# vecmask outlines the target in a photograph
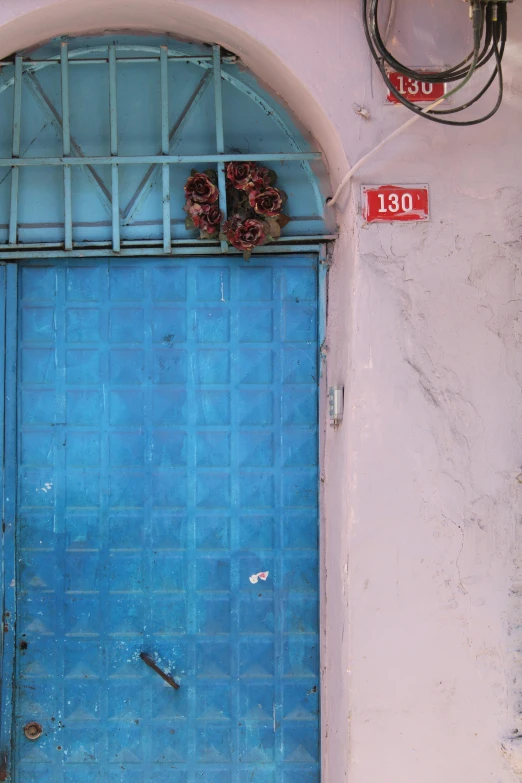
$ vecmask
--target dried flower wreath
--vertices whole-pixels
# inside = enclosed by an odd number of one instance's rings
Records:
[[[248,260],[254,247],[262,245],[279,237],[282,229],[289,221],[289,217],[281,212],[288,196],[283,191],[275,187],[277,176],[275,172],[251,162],[229,162],[226,169],[226,187],[228,220],[223,221],[223,214],[219,207],[219,190],[217,184],[217,174],[213,169],[202,172],[193,171],[184,186],[186,201],[184,208],[187,214],[186,223],[187,229],[199,229],[201,239],[216,238],[224,239],[233,247],[242,251],[244,259]]]

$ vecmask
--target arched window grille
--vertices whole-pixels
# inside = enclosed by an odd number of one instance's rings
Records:
[[[224,164],[232,160],[257,161],[277,170],[280,185],[289,195],[290,222],[269,252],[285,252],[318,246],[327,236],[323,221],[323,200],[312,165],[321,165],[321,154],[308,148],[284,112],[261,89],[233,55],[214,47],[129,37],[53,42],[33,52],[18,55],[1,63],[0,96],[2,122],[0,126],[0,259],[72,255],[170,255],[176,252],[206,254],[234,252],[224,241],[198,239],[184,227],[183,184],[192,169],[216,168],[219,180],[221,209],[226,213]]]

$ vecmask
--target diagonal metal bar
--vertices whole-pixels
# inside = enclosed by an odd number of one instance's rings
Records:
[[[45,113],[53,126],[59,137],[61,137],[63,130],[63,126],[62,117],[54,105],[45,92],[37,77],[32,73],[26,71],[24,74],[24,81],[32,95]],[[96,191],[101,203],[108,215],[112,214],[111,198],[110,193],[105,184],[92,165],[86,165],[85,170],[90,179],[96,187]],[[79,158],[85,157],[84,153],[80,146],[71,134],[70,139],[71,151]]]
[[[175,148],[180,139],[184,128],[195,109],[199,104],[211,80],[212,72],[209,70],[205,72],[170,131],[169,136],[169,150]],[[159,164],[152,164],[147,171],[127,205],[123,212],[123,224],[128,225],[132,223],[136,215],[140,210],[144,200],[152,189],[159,172]],[[157,152],[160,154],[161,150]]]
[[[231,84],[246,95],[265,111],[274,121],[284,133],[291,148],[295,151],[301,151],[301,143],[294,137],[293,132],[287,122],[275,107],[270,104],[260,95],[239,78],[226,70],[222,70],[222,78]],[[310,165],[309,161],[315,159],[317,160],[323,158],[320,154],[313,157],[307,156],[303,156],[301,162],[301,166],[306,173],[316,198],[317,212],[318,216],[324,215],[324,199],[320,191],[317,179],[314,174]]]
[[[106,64],[108,60],[106,54],[108,46],[97,46],[70,51],[70,64]],[[207,69],[212,68],[212,55],[187,55],[168,47],[168,60],[174,62],[191,63],[201,68]],[[140,45],[127,46],[116,45],[117,51],[139,51],[155,55],[143,58],[144,62],[158,63],[157,47]],[[24,73],[29,71],[34,72],[60,63],[58,55],[48,59],[29,61],[24,62]],[[14,85],[14,77],[10,77],[0,87],[0,94]],[[223,63],[234,64],[239,60],[236,55],[221,58]],[[130,58],[122,58],[122,62],[141,62],[141,58],[132,57]],[[92,59],[90,55],[101,52],[105,57]],[[12,66],[13,62],[1,61],[0,66]],[[83,59],[82,55],[89,55],[88,59]]]

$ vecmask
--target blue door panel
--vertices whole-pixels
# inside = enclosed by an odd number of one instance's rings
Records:
[[[317,475],[317,265],[314,256],[284,259],[258,258],[251,263],[214,259],[25,263],[19,268],[18,345],[17,646],[14,721],[16,783],[155,782],[315,783],[319,777]],[[139,658],[145,651],[181,685],[175,691]],[[43,734],[36,742],[26,739],[23,728],[30,720],[42,724]]]

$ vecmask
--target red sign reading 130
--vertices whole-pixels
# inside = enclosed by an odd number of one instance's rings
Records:
[[[413,186],[383,185],[385,186],[363,186],[362,190],[363,202],[363,216],[366,222],[387,221],[409,222],[414,221],[425,221],[429,219],[429,194],[427,185]]]
[[[409,101],[415,103],[430,103],[438,100],[444,97],[446,88],[444,83],[436,82],[424,82],[412,79],[394,71],[389,71],[388,76],[390,81],[399,94]],[[389,90],[387,96],[387,102],[395,104],[400,103],[399,99]]]

